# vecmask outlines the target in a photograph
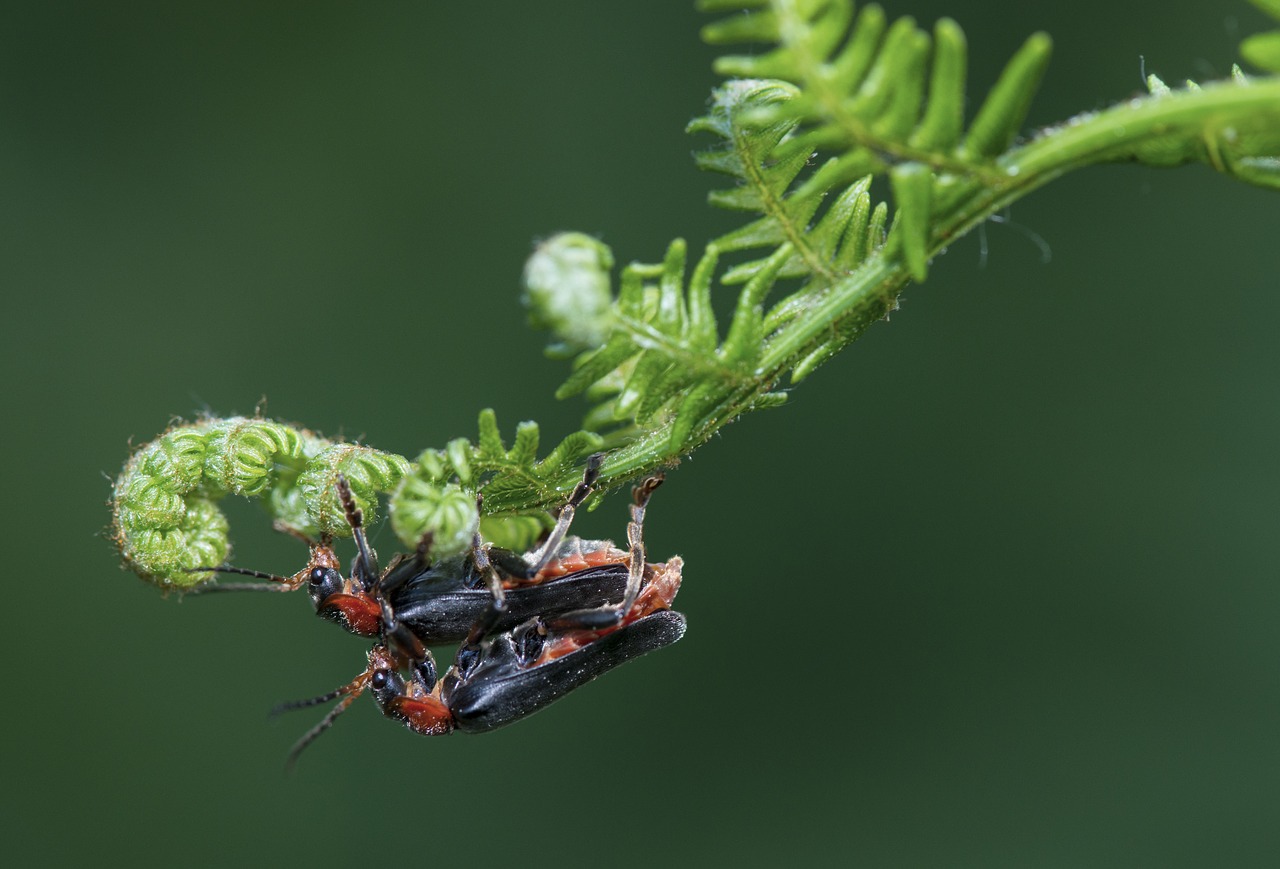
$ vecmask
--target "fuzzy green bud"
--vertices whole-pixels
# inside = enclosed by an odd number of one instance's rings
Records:
[[[614,261],[611,250],[600,241],[580,233],[561,233],[540,244],[525,265],[523,302],[530,308],[530,321],[533,327],[550,330],[558,341],[547,348],[547,354],[560,357],[601,346],[607,339],[613,322],[610,274]]]

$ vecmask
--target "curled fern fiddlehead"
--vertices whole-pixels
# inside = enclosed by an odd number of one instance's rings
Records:
[[[525,293],[523,300],[530,311],[530,325],[551,331],[561,342],[547,346],[547,354],[554,357],[564,357],[604,344],[613,325],[610,272],[614,264],[610,249],[597,240],[580,233],[562,233],[541,244],[527,262],[524,274]]]
[[[209,574],[187,572],[193,568],[221,563],[229,552],[228,523],[215,502],[230,494],[261,500],[274,517],[305,533],[335,536],[350,533],[336,498],[335,484],[339,473],[348,477],[359,505],[371,515],[376,514],[378,493],[389,491],[408,470],[408,462],[399,456],[356,445],[332,443],[309,432],[266,420],[235,417],[176,426],[135,453],[117,479],[113,492],[113,536],[127,565],[144,579],[165,588],[187,589],[209,578]]]
[[[345,476],[369,524],[377,520],[379,495],[390,494],[391,527],[409,548],[430,530],[437,555],[449,555],[466,549],[478,524],[487,541],[518,550],[530,546],[553,521],[541,505],[560,503],[573,485],[560,482],[603,444],[601,436],[584,431],[568,436],[545,457],[538,459],[539,428],[534,422],[521,423],[511,450],[504,446],[492,410],[480,415],[480,434],[476,445],[459,438],[442,451],[427,450],[413,464],[401,456],[358,445],[332,442],[308,432],[268,420],[237,417],[176,426],[135,453],[117,479],[113,492],[113,537],[127,566],[144,579],[165,589],[187,590],[212,577],[191,569],[223,563],[229,552],[228,523],[215,502],[230,494],[259,500],[272,518],[306,534],[337,538],[351,534],[335,490],[339,476]],[[509,491],[534,487],[536,500],[512,505]],[[477,492],[485,490],[483,520],[477,513]]]

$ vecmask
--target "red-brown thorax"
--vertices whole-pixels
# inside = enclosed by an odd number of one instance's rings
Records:
[[[406,695],[394,699],[390,711],[414,731],[424,735],[440,735],[448,733],[454,729],[453,716],[440,696],[442,682],[438,682],[430,693],[415,681],[409,679],[406,683]],[[364,677],[366,685],[376,669],[396,670],[403,665],[389,649],[379,646],[369,651],[369,665]]]
[[[327,611],[335,611],[344,625],[352,632],[363,637],[378,636],[381,613],[380,606],[364,589],[361,583],[351,577],[344,577],[343,591],[332,594],[319,603],[317,608],[321,615],[327,615]],[[296,588],[308,582],[313,571],[317,569],[333,569],[341,573],[341,563],[331,545],[324,543],[317,543],[312,546],[308,565],[292,578],[291,587]]]
[[[337,611],[342,622],[351,632],[363,637],[374,637],[378,635],[380,626],[381,609],[378,603],[367,593],[360,589],[332,594],[321,603],[320,610],[322,614],[329,610]],[[349,580],[346,587],[350,588],[352,584]]]

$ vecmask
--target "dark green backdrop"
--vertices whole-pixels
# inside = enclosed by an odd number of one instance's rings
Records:
[[[676,234],[698,246],[734,221],[703,206],[712,183],[693,169],[683,128],[716,81],[686,2],[9,4],[0,33],[0,284],[4,290],[4,525],[8,546],[3,791],[7,854],[49,863],[390,865],[695,864],[1070,866],[1274,865],[1280,790],[1280,493],[1278,197],[1193,169],[1099,168],[1056,183],[986,229],[986,267],[976,235],[956,245],[892,318],[798,389],[790,407],[743,419],[672,475],[651,509],[651,553],[685,555],[688,637],[513,728],[482,738],[418,739],[361,702],[284,778],[286,749],[317,715],[265,721],[273,702],[331,688],[360,669],[364,644],[313,618],[295,596],[167,600],[120,569],[102,531],[110,482],[129,451],[181,415],[251,412],[264,395],[268,414],[405,453],[473,433],[477,410],[493,405],[506,426],[535,417],[551,440],[574,427],[581,407],[550,399],[564,368],[544,358],[517,302],[519,271],[533,239],[564,228],[599,234],[622,260],[656,260]],[[985,87],[1026,33],[1047,28],[1058,53],[1030,122],[1043,125],[1124,98],[1140,89],[1139,55],[1168,81],[1225,74],[1238,37],[1263,21],[1245,2],[919,2],[889,12],[955,16],[969,33],[975,85]],[[302,554],[245,505],[233,506],[238,563],[291,572]],[[621,532],[621,498],[583,522],[588,534]],[[1046,264],[1028,230],[1053,247]]]

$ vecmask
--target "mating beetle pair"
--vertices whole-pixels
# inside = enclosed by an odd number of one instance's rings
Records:
[[[646,564],[642,532],[645,507],[661,476],[649,478],[635,488],[625,553],[607,542],[566,537],[575,509],[587,498],[598,473],[600,456],[590,458],[584,478],[561,509],[555,526],[541,546],[525,555],[486,546],[477,533],[471,551],[464,556],[431,563],[429,536],[412,553],[400,555],[381,572],[363,530],[363,517],[343,479],[338,491],[358,549],[350,577],[343,577],[329,541],[312,542],[309,565],[291,578],[228,567],[206,568],[272,580],[270,584],[208,586],[205,590],[291,590],[306,585],[318,613],[360,635],[378,638],[364,671],[353,681],[326,695],[278,707],[278,712],[339,700],[326,717],[293,747],[290,762],[365,690],[371,692],[384,714],[425,735],[487,731],[521,719],[598,676],[634,658],[677,641],[685,630],[684,616],[669,609],[679,587],[682,563],[678,557],[661,564]],[[452,667],[441,680],[428,646],[462,640]]]

